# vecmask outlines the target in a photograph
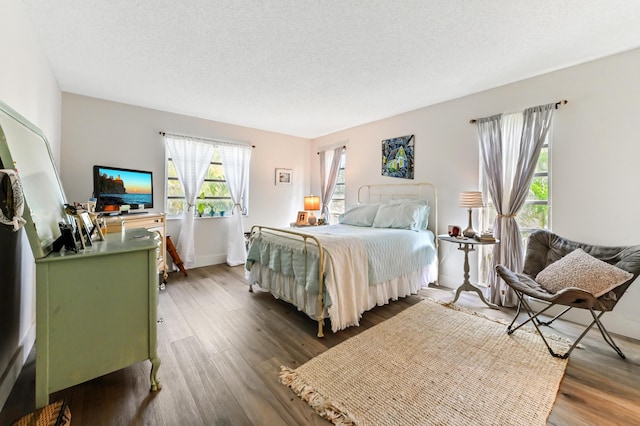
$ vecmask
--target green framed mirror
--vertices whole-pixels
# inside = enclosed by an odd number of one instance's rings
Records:
[[[71,223],[63,208],[66,200],[46,137],[38,128],[6,104],[0,100],[0,159],[4,168],[17,170],[18,175],[22,184],[25,202],[25,209],[23,217],[26,221],[25,227],[35,259],[47,256],[52,250],[53,243],[61,234],[58,222]]]

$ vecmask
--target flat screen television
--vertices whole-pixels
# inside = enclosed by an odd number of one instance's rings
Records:
[[[94,196],[96,199],[96,211],[103,212],[119,212],[122,205],[129,205],[132,210],[139,209],[141,205],[143,209],[153,208],[153,177],[151,171],[146,171],[113,167],[94,165],[93,170]]]

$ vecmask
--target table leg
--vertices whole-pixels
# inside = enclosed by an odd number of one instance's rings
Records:
[[[488,306],[494,309],[499,309],[499,307],[491,302],[487,301],[481,289],[471,284],[469,280],[470,275],[469,272],[470,271],[468,253],[475,250],[471,244],[460,243],[458,249],[464,251],[465,255],[464,264],[464,279],[463,283],[456,291],[456,293],[452,303],[455,303],[458,299],[462,291],[472,291],[476,292],[479,296],[482,302]]]

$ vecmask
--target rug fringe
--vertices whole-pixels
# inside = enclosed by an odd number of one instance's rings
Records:
[[[281,365],[280,378],[281,383],[291,388],[294,393],[307,403],[321,416],[336,425],[343,426],[355,426],[355,420],[348,414],[328,401],[313,388],[306,383],[301,379],[296,371]]]

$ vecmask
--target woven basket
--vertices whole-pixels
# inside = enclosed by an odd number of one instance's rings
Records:
[[[62,401],[58,401],[28,414],[16,421],[12,426],[69,426],[71,423],[71,415],[69,407],[65,399]]]

